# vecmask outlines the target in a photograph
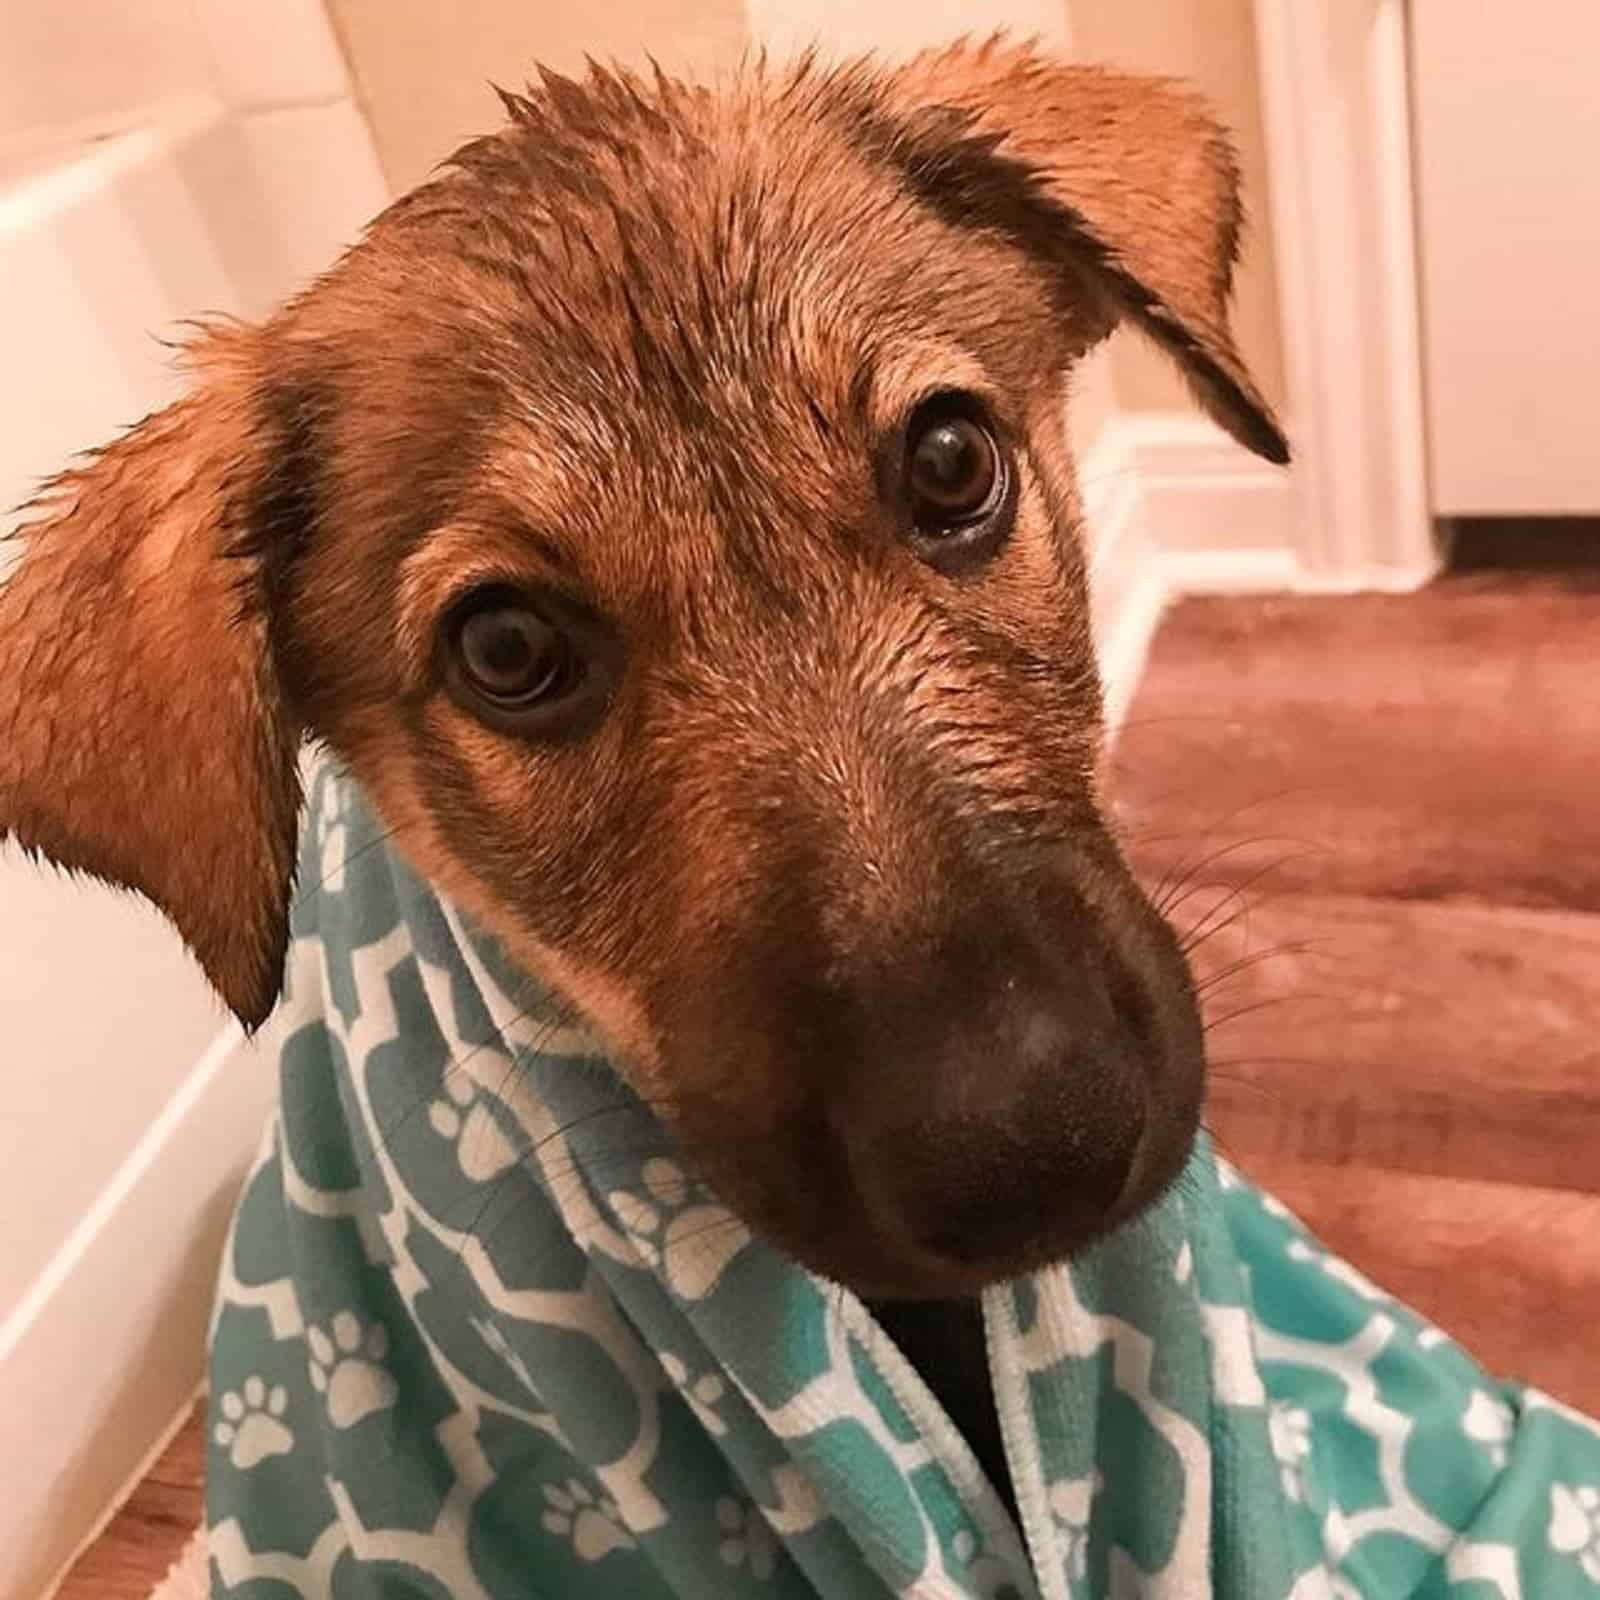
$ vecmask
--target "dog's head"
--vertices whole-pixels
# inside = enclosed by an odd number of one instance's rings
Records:
[[[1224,138],[1183,90],[992,46],[941,52],[903,67],[750,73],[719,94],[601,73],[506,100],[511,121],[383,215],[338,267],[263,327],[213,330],[195,350],[195,391],[62,479],[44,499],[19,569],[0,593],[0,836],[148,895],[170,915],[233,1010],[253,1025],[273,1006],[284,962],[302,735],[324,739],[358,775],[410,860],[592,1019],[712,1183],[750,1223],[815,1267],[873,1293],[955,1293],[1063,1254],[1150,1201],[1182,1165],[1197,1120],[1203,1061],[1193,997],[1175,941],[1130,880],[1098,806],[1100,706],[1063,402],[1065,374],[1118,319],[1132,319],[1176,358],[1212,415],[1255,451],[1282,460],[1283,439],[1232,347],[1225,315],[1238,222],[1235,173]]]

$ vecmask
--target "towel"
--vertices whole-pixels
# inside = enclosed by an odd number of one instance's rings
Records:
[[[991,1374],[1019,1516],[1012,1516],[933,1394],[854,1294],[811,1274],[751,1235],[702,1183],[581,1022],[400,861],[350,777],[324,762],[309,792],[286,996],[271,1028],[282,1099],[237,1207],[212,1320],[207,1520],[213,1596],[245,1600],[644,1600],[778,1597],[1068,1600],[1113,1597],[1339,1600],[1405,1596],[1505,1600],[1600,1597],[1600,1429],[1541,1393],[1492,1380],[1452,1341],[1344,1264],[1201,1141],[1181,1181],[1154,1210],[1072,1261],[988,1290],[982,1298]]]

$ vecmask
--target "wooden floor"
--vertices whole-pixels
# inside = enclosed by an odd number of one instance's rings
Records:
[[[1210,1119],[1222,1147],[1376,1281],[1433,1317],[1487,1364],[1600,1414],[1600,1041],[1600,573],[1455,574],[1415,596],[1191,599],[1168,614],[1115,755],[1115,791],[1132,858],[1190,935],[1205,996],[1213,1068]]]
[[[202,1406],[179,1433],[103,1536],[85,1553],[59,1591],[57,1600],[144,1600],[165,1575],[201,1519],[205,1449]]]
[[[1116,796],[1132,859],[1197,942],[1214,1061],[1211,1119],[1221,1145],[1373,1278],[1431,1315],[1489,1364],[1600,1414],[1600,1077],[1600,577],[1465,572],[1412,597],[1192,599],[1169,614],[1116,752]],[[196,1419],[64,1587],[61,1600],[144,1600],[199,1518],[203,1441]]]

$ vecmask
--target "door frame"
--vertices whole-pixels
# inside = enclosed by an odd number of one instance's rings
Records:
[[[1294,542],[1304,578],[1311,587],[1407,589],[1427,581],[1443,563],[1446,536],[1431,517],[1427,471],[1414,199],[1406,0],[1255,0],[1255,17],[1269,173],[1269,200],[1278,260],[1289,418],[1293,444]]]

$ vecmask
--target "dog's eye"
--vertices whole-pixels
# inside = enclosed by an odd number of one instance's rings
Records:
[[[438,672],[448,695],[485,725],[511,737],[551,744],[582,738],[594,728],[611,704],[625,660],[622,641],[606,620],[583,603],[555,590],[528,592],[514,585],[487,585],[468,594],[445,613],[436,640]]]
[[[492,592],[469,603],[458,612],[453,631],[453,652],[464,686],[501,711],[521,711],[557,700],[572,690],[582,677],[581,665],[567,637],[518,595]]]
[[[993,509],[1003,484],[998,448],[991,434],[971,415],[935,413],[921,423],[908,440],[907,481],[916,526],[926,534],[955,530],[973,523]]]
[[[993,556],[1007,536],[1015,500],[1007,457],[980,401],[973,395],[950,392],[927,399],[910,418],[901,453],[899,502],[909,518],[912,543],[926,561],[951,575],[969,569]]]
[[[937,539],[940,534],[957,533],[994,513],[1005,493],[1005,468],[995,438],[971,407],[951,397],[927,403],[914,417],[906,438],[906,491],[917,532]]]
[[[501,705],[519,707],[551,698],[565,687],[572,667],[571,653],[564,638],[532,610],[515,604],[501,604],[469,612],[460,623],[459,642],[461,665],[473,689]]]

